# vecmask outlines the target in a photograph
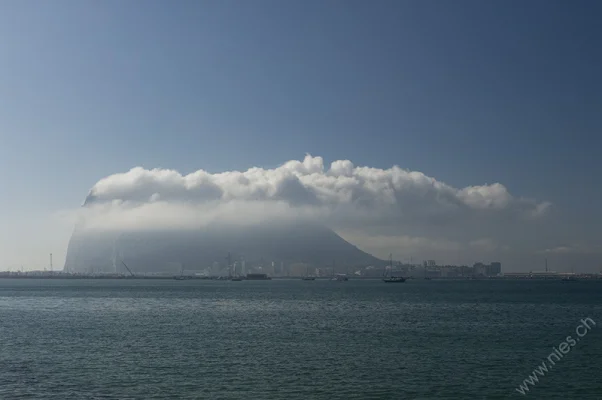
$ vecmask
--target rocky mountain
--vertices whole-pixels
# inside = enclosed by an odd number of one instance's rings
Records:
[[[334,261],[339,268],[373,265],[383,265],[384,262],[350,244],[329,228],[311,223],[289,223],[272,223],[241,227],[233,226],[209,226],[198,230],[129,232],[81,232],[76,229],[69,244],[65,267],[65,271],[80,272],[123,272],[122,259],[135,272],[176,272],[183,262],[187,270],[204,270],[215,262],[225,265],[225,258],[229,251],[234,259],[244,258],[249,267],[274,261],[277,265],[283,264],[304,263],[319,267],[331,266]]]

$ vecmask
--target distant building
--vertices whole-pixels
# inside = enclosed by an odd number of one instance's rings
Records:
[[[426,266],[429,267],[435,267],[437,265],[435,260],[427,260],[426,262]]]
[[[293,276],[299,277],[300,276],[304,276],[306,275],[309,268],[309,264],[303,263],[296,263],[289,266],[290,275]]]
[[[486,269],[486,275],[489,276],[496,276],[500,274],[501,274],[501,263],[499,262],[493,262],[487,266]]]
[[[484,263],[478,262],[473,265],[473,274],[477,276],[485,276],[486,274],[486,267]]]
[[[441,267],[441,277],[450,278],[454,278],[460,276],[460,267],[451,265],[445,265],[447,266]]]
[[[490,277],[497,276],[501,274],[501,262],[493,262],[487,265],[481,262],[473,264],[472,270],[472,274],[476,276],[486,276]]]

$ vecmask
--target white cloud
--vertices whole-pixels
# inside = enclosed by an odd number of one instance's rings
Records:
[[[527,219],[544,215],[549,203],[514,197],[500,184],[474,186],[458,189],[418,172],[404,170],[396,166],[386,169],[354,166],[350,160],[335,161],[326,169],[322,158],[308,155],[302,161],[289,161],[274,169],[252,168],[244,172],[234,171],[212,174],[202,170],[186,175],[173,170],[134,168],[127,172],[106,177],[95,184],[85,202],[86,225],[106,228],[139,227],[146,230],[155,227],[190,227],[224,218],[234,222],[288,216],[317,217],[335,227],[344,228],[397,227],[403,225],[451,225],[473,220],[481,221],[494,217]]]
[[[436,259],[442,262],[470,262],[476,257],[493,257],[508,249],[508,243],[515,249],[534,239],[549,208],[549,203],[514,196],[500,183],[456,188],[419,172],[405,170],[395,166],[385,169],[356,166],[349,160],[337,160],[325,168],[323,158],[307,155],[303,161],[289,161],[274,169],[251,168],[246,171],[211,173],[201,170],[185,175],[173,170],[134,168],[127,172],[112,175],[102,179],[93,186],[82,208],[75,214],[77,229],[120,230],[176,229],[192,229],[212,224],[253,224],[274,219],[312,219],[327,224],[349,241],[364,250],[381,257],[387,257],[390,251],[397,257],[413,256],[417,259]]]
[[[164,229],[194,229],[215,223],[239,225],[250,225],[260,223],[272,219],[278,220],[298,218],[318,218],[321,212],[321,208],[299,207],[295,208],[283,201],[246,201],[234,200],[223,202],[215,200],[208,202],[200,203],[168,202],[160,200],[155,200],[144,203],[134,203],[115,200],[109,203],[99,204],[86,207],[78,212],[77,224],[78,229],[97,230],[141,230]]]
[[[579,254],[598,253],[602,252],[602,246],[595,246],[579,244],[573,244],[571,245],[562,245],[542,250],[537,253],[542,254]]]
[[[552,248],[543,250],[542,252],[545,253],[569,253],[574,251],[574,249],[572,247],[568,246],[559,246]]]
[[[552,206],[553,205],[549,202],[544,202],[537,204],[533,210],[531,212],[531,216],[537,218],[547,213]]]
[[[471,186],[463,189],[458,192],[458,197],[464,201],[468,205],[473,208],[482,209],[503,209],[509,206],[514,199],[508,192],[504,186],[498,183],[490,185],[478,186]]]

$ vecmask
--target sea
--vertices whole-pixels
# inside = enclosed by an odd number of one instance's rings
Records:
[[[602,281],[512,280],[453,281],[441,280],[410,280],[402,284],[385,283],[379,280],[311,281],[276,279],[270,281],[150,280],[125,279],[121,280],[0,279],[0,399],[329,399],[602,399]],[[548,368],[521,393],[518,389],[543,361]],[[569,335],[576,342],[567,344]]]

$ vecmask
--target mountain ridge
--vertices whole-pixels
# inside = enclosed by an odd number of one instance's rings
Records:
[[[383,261],[361,250],[344,239],[331,229],[320,224],[293,222],[271,222],[246,226],[214,225],[194,230],[169,230],[113,232],[95,232],[75,230],[69,243],[64,270],[72,272],[122,272],[121,260],[125,261],[132,271],[141,273],[156,272],[174,272],[181,264],[185,264],[187,270],[204,270],[217,262],[223,265],[229,252],[234,261],[243,257],[249,267],[274,262],[278,265],[282,263],[286,265],[303,263],[318,267],[332,266],[334,261],[339,268],[373,265],[383,265]]]

